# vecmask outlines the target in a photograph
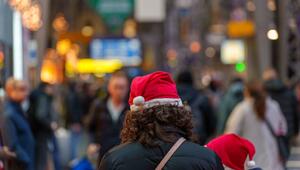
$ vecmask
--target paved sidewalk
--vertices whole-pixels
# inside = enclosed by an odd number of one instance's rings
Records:
[[[291,156],[288,162],[287,163],[287,169],[290,170],[300,170],[300,146],[295,146],[297,147],[293,147],[291,151]]]

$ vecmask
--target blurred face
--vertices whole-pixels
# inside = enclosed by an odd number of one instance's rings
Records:
[[[13,101],[17,102],[21,102],[23,101],[27,98],[28,94],[28,90],[27,86],[24,82],[20,81],[18,81],[11,86],[13,87],[10,87],[7,93],[8,95]]]
[[[112,77],[109,82],[108,87],[108,91],[110,95],[110,96],[113,100],[121,102],[122,101],[124,101],[127,95],[128,91],[128,80],[124,77]]]

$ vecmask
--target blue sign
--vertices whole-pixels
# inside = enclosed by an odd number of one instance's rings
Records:
[[[92,40],[92,41],[90,45],[90,50],[91,58],[98,59],[119,59],[122,61],[125,66],[135,66],[140,64],[141,62],[141,43],[139,39],[135,38],[131,39],[123,38],[99,38]]]

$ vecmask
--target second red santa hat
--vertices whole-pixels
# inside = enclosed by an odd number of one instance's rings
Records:
[[[254,160],[253,162],[253,158],[255,154],[255,146],[248,140],[238,136],[234,134],[226,134],[210,141],[206,146],[210,149],[214,151],[220,158],[221,159],[223,164],[226,166],[235,170],[244,170],[245,163],[247,159],[248,156],[250,160],[246,164],[248,168],[253,168],[256,166]]]

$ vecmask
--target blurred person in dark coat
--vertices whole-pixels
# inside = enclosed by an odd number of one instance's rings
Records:
[[[80,138],[82,138],[82,124],[84,113],[83,109],[83,105],[81,101],[80,94],[80,93],[84,93],[82,92],[79,84],[75,82],[70,82],[68,92],[66,96],[66,111],[67,119],[66,124],[67,122],[67,126],[71,131],[70,144],[71,156],[71,160],[76,158],[77,156],[79,146]]]
[[[96,100],[92,106],[89,114],[86,120],[86,124],[89,130],[92,135],[92,142],[100,145],[100,158],[106,152],[114,146],[119,144],[121,142],[120,137],[120,132],[123,126],[123,122],[125,114],[129,109],[128,105],[126,101],[128,95],[129,85],[128,79],[125,73],[121,72],[116,72],[110,77],[108,84],[108,90],[107,88],[109,94],[105,100]]]
[[[7,99],[4,104],[4,112],[3,117],[4,115],[3,136],[4,144],[7,145],[16,156],[16,158],[8,161],[8,170],[35,170],[34,166],[35,158],[35,144],[34,137],[30,128],[30,126],[26,116],[20,104],[26,99],[28,93],[26,84],[22,81],[11,78],[7,80],[5,89],[7,95]]]
[[[242,79],[240,78],[234,78],[231,82],[229,87],[225,94],[221,99],[218,109],[218,117],[217,130],[217,134],[223,134],[225,127],[227,121],[234,108],[243,100],[244,96],[244,84]]]
[[[42,82],[37,89],[34,90],[30,95],[30,106],[28,112],[30,119],[32,128],[36,141],[36,166],[35,170],[44,170],[50,164],[49,160],[52,160],[56,170],[60,170],[60,164],[59,162],[57,144],[54,132],[57,128],[57,125],[55,116],[56,114],[53,107],[53,99],[54,87],[50,83]],[[51,155],[51,157],[48,156]]]
[[[297,108],[297,99],[295,94],[292,89],[288,88],[279,78],[275,70],[273,69],[268,69],[264,72],[263,76],[264,82],[264,87],[270,97],[274,100],[278,102],[281,110],[285,117],[287,121],[288,127],[288,134],[289,138],[292,138],[298,135],[299,131],[299,114]]]
[[[194,131],[197,136],[198,140],[198,142],[202,144],[206,143],[207,139],[212,136],[215,132],[216,126],[216,117],[214,113],[214,111],[209,99],[203,92],[199,91],[195,88],[194,87],[194,82],[192,74],[190,71],[184,71],[180,73],[179,74],[177,78],[177,89],[180,96],[183,101],[184,102],[188,102],[186,103],[190,108],[191,110],[193,115],[193,119],[195,126]]]
[[[2,132],[3,128],[4,129],[3,125],[4,125],[3,119],[4,121],[3,114],[3,102],[1,98],[1,95],[0,98],[0,161],[3,166],[3,162],[1,162],[5,159],[15,158],[16,156],[17,155],[13,152],[6,146],[4,144]]]

